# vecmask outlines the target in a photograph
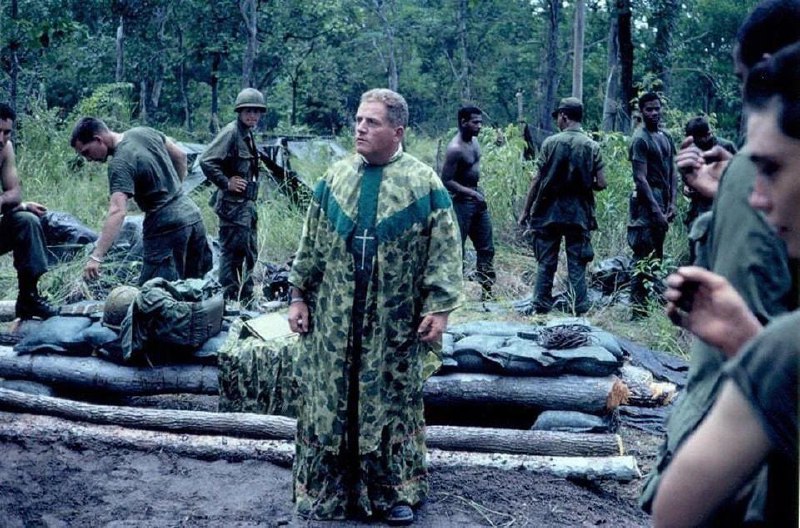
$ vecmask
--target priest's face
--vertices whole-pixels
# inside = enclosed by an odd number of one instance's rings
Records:
[[[363,102],[359,107],[356,116],[355,137],[356,151],[361,155],[371,164],[381,165],[387,163],[391,157],[397,150],[401,142],[404,131],[404,127],[391,124],[387,115],[387,109],[384,103],[376,101]]]

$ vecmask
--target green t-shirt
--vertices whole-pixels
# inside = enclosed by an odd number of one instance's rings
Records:
[[[675,169],[673,163],[676,150],[671,136],[665,131],[651,132],[644,127],[640,127],[634,132],[629,149],[629,161],[634,162],[641,162],[646,164],[646,180],[659,207],[666,213],[669,209],[672,198],[672,193],[676,191],[673,187]],[[635,191],[630,203],[630,211],[629,226],[647,226],[655,222],[650,203],[644,196],[639,196]]]
[[[132,198],[145,214],[143,229],[145,237],[161,234],[201,221],[199,209],[181,190],[181,183],[165,145],[165,136],[152,128],[144,127],[136,127],[125,132],[109,164],[108,173],[110,194],[121,192]]]

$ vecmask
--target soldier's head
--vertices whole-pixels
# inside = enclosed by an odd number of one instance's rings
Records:
[[[749,14],[737,32],[737,41],[733,52],[735,73],[742,83],[746,82],[749,71],[768,54],[774,53],[782,48],[800,40],[800,33],[798,29],[800,25],[800,0],[766,0],[757,5]]]
[[[481,109],[475,106],[464,106],[459,109],[457,114],[458,126],[461,133],[467,135],[471,138],[477,136],[481,130],[483,121]]]
[[[552,117],[556,119],[559,130],[563,130],[573,123],[578,123],[582,122],[583,114],[583,106],[581,101],[574,97],[567,97],[561,99],[556,109],[551,114]]]
[[[254,128],[258,123],[261,117],[266,111],[265,99],[262,93],[256,89],[252,88],[245,88],[238,93],[235,103],[235,111],[237,112],[239,121],[248,128]]]
[[[406,101],[400,94],[388,89],[374,89],[363,93],[356,115],[355,132],[356,151],[369,163],[379,165],[387,163],[400,147],[408,120],[408,107]]]
[[[787,244],[787,249],[791,257],[800,257],[800,212],[796,206],[800,201],[800,41],[781,50],[750,70],[744,90],[745,107],[748,117],[746,149],[757,169],[756,181],[750,199],[751,206],[764,212],[777,233]]]
[[[710,150],[716,143],[716,139],[710,126],[707,116],[700,115],[692,118],[685,124],[685,136],[693,136],[694,144],[703,150]]]
[[[92,117],[85,117],[80,119],[73,129],[71,135],[70,144],[76,152],[89,161],[105,162],[114,152],[114,144],[111,132],[107,126],[102,120]]]
[[[16,119],[16,114],[12,107],[6,103],[0,103],[0,151],[2,151],[8,141],[9,141],[13,127],[14,122]]]
[[[661,100],[658,94],[652,91],[644,93],[639,99],[638,106],[641,113],[644,125],[648,129],[653,130],[657,129],[660,123],[662,107]]]

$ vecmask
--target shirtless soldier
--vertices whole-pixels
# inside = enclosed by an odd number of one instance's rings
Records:
[[[459,131],[448,145],[441,173],[442,180],[451,195],[460,230],[462,243],[462,253],[465,240],[469,237],[477,253],[476,271],[478,280],[482,288],[482,300],[489,300],[492,295],[492,286],[495,281],[495,272],[493,266],[494,251],[491,219],[483,192],[478,186],[480,171],[480,148],[476,137],[482,128],[482,113],[479,108],[472,106],[461,107],[458,114]]]

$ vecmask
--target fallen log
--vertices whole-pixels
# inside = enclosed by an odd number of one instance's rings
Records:
[[[445,406],[457,403],[500,403],[538,410],[571,410],[596,414],[606,414],[619,406],[629,395],[628,389],[620,379],[614,376],[600,378],[575,376],[545,377],[514,377],[478,374],[452,374],[444,376],[434,376],[428,379],[424,388],[425,405]]]
[[[174,393],[218,394],[218,369],[212,366],[190,365],[160,366],[143,368],[117,365],[93,357],[41,356],[18,356],[10,347],[0,347],[0,378],[24,379],[64,389],[134,396]],[[575,376],[547,377],[516,377],[476,374],[452,374],[444,376],[433,376],[425,383],[424,396],[426,405],[437,405],[494,403],[536,410],[571,410],[597,414],[605,414],[616,408],[628,395],[629,391],[623,382],[614,376],[599,378]]]
[[[282,467],[291,467],[295,444],[286,441],[245,439],[222,436],[191,435],[154,431],[143,431],[116,426],[83,424],[54,417],[0,412],[0,440],[22,443],[63,443],[72,448],[87,449],[106,447],[158,452],[162,451],[205,460],[264,460]],[[641,477],[635,458],[631,456],[607,457],[556,457],[523,455],[446,452],[433,449],[428,452],[429,467],[434,471],[460,467],[481,467],[502,470],[523,470],[566,478],[593,480],[606,479],[628,481]]]
[[[193,365],[176,365],[149,367],[120,366],[94,357],[73,357],[54,355],[42,355],[20,356],[10,347],[0,346],[0,378],[29,380],[59,388],[104,393],[135,395],[146,395],[183,392],[197,394],[216,394],[218,390],[218,371],[215,366]]]
[[[47,415],[77,421],[177,433],[219,435],[256,439],[293,440],[296,428],[296,420],[287,417],[244,413],[221,413],[97,405],[58,398],[26,394],[0,388],[0,410]],[[427,431],[427,446],[444,450],[494,452],[517,454],[562,456],[618,456],[624,453],[621,437],[613,434],[595,434],[466,427],[428,426]]]

